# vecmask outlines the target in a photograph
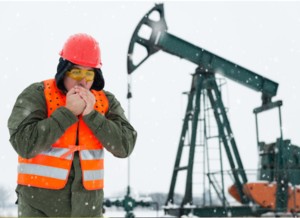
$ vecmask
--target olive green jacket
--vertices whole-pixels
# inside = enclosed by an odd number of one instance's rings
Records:
[[[33,158],[38,154],[52,146],[64,133],[69,127],[78,121],[78,117],[66,108],[62,106],[58,108],[47,119],[47,107],[44,92],[44,82],[35,83],[26,88],[18,97],[8,121],[8,126],[10,134],[10,143],[18,154],[20,156],[27,159]],[[88,191],[83,186],[79,155],[77,151],[75,153],[72,166],[66,186],[62,189],[56,190],[24,186],[19,184],[16,189],[17,193],[24,197],[31,206],[44,212],[46,216],[74,216],[78,217],[83,216],[102,216],[101,210],[103,199],[103,189],[98,190]],[[123,158],[127,157],[131,154],[135,144],[137,136],[136,132],[124,115],[124,111],[116,98],[109,92],[103,90],[109,102],[109,107],[105,116],[94,110],[89,114],[83,117],[83,120],[103,146],[116,157]]]

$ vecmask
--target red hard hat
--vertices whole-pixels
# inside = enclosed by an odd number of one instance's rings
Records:
[[[75,34],[69,37],[65,43],[63,47],[63,48],[59,54],[62,58],[66,59],[71,62],[75,64],[92,67],[95,68],[99,68],[99,70],[102,66],[101,60],[101,56],[99,44],[94,38],[86,34],[78,33],[80,34]]]

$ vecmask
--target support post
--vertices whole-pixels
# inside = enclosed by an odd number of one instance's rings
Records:
[[[179,166],[182,154],[182,150],[183,150],[186,133],[188,129],[188,124],[191,114],[192,109],[193,111],[193,103],[196,87],[195,78],[194,76],[192,84],[191,89],[188,96],[188,103],[185,114],[184,121],[180,137],[179,142],[179,144],[176,157],[175,162],[174,168],[172,176],[171,183],[168,195],[167,200],[165,204],[167,206],[169,202],[173,204],[174,202],[174,193],[178,171]]]
[[[193,167],[195,150],[196,140],[198,122],[198,118],[200,109],[200,103],[202,84],[203,80],[203,76],[200,74],[196,74],[197,81],[196,92],[195,106],[193,111],[192,124],[192,128],[191,141],[189,153],[188,168],[186,183],[185,195],[181,204],[181,206],[183,206],[188,203],[192,204],[193,200],[192,195],[192,183]]]

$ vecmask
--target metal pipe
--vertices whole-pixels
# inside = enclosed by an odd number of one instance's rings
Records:
[[[130,121],[130,98],[132,97],[131,90],[131,75],[128,75],[128,92],[127,96],[128,100],[128,121]],[[130,193],[130,188],[129,190],[130,184],[130,157],[128,157],[128,190]],[[128,195],[130,194],[129,192]]]
[[[257,113],[255,113],[256,127],[257,141],[257,146],[259,146],[259,138],[258,125]]]
[[[278,107],[279,111],[279,117],[280,125],[280,129],[281,139],[283,139],[282,125],[281,111],[281,107],[280,106]]]
[[[203,145],[202,149],[203,147],[203,207],[205,206],[206,200],[206,196],[205,192],[206,184],[205,182],[206,178],[206,172],[205,157],[206,157],[205,155],[207,139],[207,135],[206,122],[206,110],[208,107],[206,103],[207,94],[205,91],[203,94],[203,100],[204,108],[203,106],[204,122],[204,132]]]

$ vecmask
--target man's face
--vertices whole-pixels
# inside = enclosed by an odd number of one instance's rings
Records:
[[[64,83],[64,85],[67,90],[68,91],[75,86],[81,86],[89,90],[91,87],[94,81],[87,82],[85,77],[80,81],[78,81],[66,75],[65,75],[63,79]],[[79,65],[75,65],[69,70],[74,69],[91,70],[93,70],[93,68],[87,66]]]

